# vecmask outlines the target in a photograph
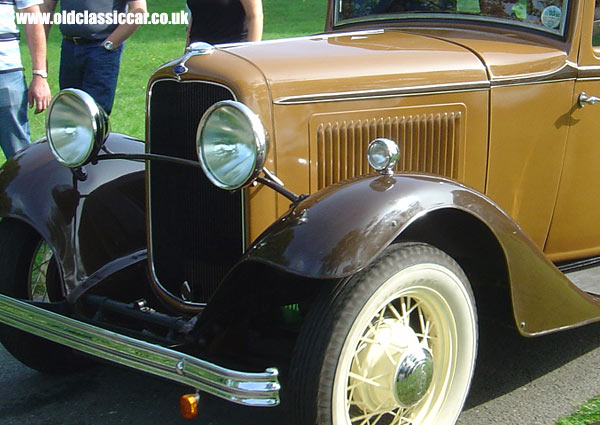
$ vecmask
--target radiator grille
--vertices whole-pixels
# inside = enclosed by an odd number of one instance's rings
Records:
[[[232,193],[217,188],[208,181],[201,169],[159,161],[151,161],[148,167],[148,177],[150,224],[150,252],[154,276],[162,286],[175,295],[180,295],[183,282],[187,281],[193,289],[193,302],[207,302],[226,273],[239,258],[243,248],[243,202],[241,192]],[[202,115],[211,105],[220,100],[233,99],[232,93],[223,86],[200,82],[179,82],[172,80],[155,82],[152,88],[150,101],[149,152],[197,161],[195,146],[196,129]]]
[[[317,190],[345,179],[374,172],[367,162],[366,154],[368,145],[374,138],[381,137],[390,138],[399,144],[401,151],[401,158],[394,169],[398,172],[421,172],[445,176],[457,179],[459,171],[459,147],[461,139],[462,111],[384,117],[361,120],[322,122],[317,125],[316,136]]]

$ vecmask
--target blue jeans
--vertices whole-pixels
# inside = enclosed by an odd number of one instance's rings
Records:
[[[0,73],[0,145],[7,159],[11,157],[19,150],[26,146],[30,143],[30,133],[29,124],[27,116],[27,89],[25,77],[22,71],[12,71],[4,73]]]
[[[102,46],[101,42],[76,45],[70,40],[63,40],[62,44],[59,79],[60,88],[75,88],[80,89],[90,94],[101,107],[109,114],[112,110],[117,82],[123,45],[112,51],[108,51]]]

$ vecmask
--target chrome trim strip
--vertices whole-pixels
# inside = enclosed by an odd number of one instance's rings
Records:
[[[148,260],[151,272],[151,277],[157,288],[167,297],[181,306],[187,311],[191,313],[199,313],[206,307],[206,303],[197,303],[185,301],[174,295],[163,286],[158,280],[154,266],[152,243],[153,239],[152,228],[153,230],[151,209],[149,207],[147,215],[149,229],[148,242]],[[178,83],[198,83],[214,85],[221,87],[229,91],[232,95],[233,99],[237,101],[237,97],[231,88],[225,85],[219,83],[203,80],[183,80],[173,77],[161,78],[153,81],[149,88],[147,107],[146,116],[147,114],[147,128],[151,129],[151,101],[153,88],[156,83],[164,81],[174,81]],[[246,207],[245,190],[240,191],[242,209],[241,213],[242,227],[242,254],[246,249],[246,224],[245,220],[246,214]],[[151,161],[148,161],[146,166],[147,176],[147,182],[151,177]],[[148,206],[152,204],[152,194],[149,186],[147,184]],[[148,130],[146,152],[149,151],[151,144],[151,138]]]
[[[491,87],[511,86],[516,85],[525,85],[567,81],[574,81],[579,75],[579,67],[574,63],[566,61],[566,63],[558,69],[553,71],[543,73],[524,75],[502,79],[491,79]]]
[[[279,405],[279,392],[278,371],[272,367],[261,373],[248,373],[227,369],[183,353],[135,339],[84,323],[0,294],[0,322],[98,357],[176,382],[188,385],[226,400],[247,406],[270,407]]]
[[[492,82],[492,88],[509,87],[515,86],[532,85],[542,84],[546,83],[548,84],[561,82],[574,81],[576,80],[576,76],[572,78],[552,79],[529,79],[525,78],[521,79],[516,79],[504,80]]]
[[[328,40],[329,38],[361,36],[366,36],[384,33],[385,29],[373,29],[371,30],[362,30],[333,32],[286,38],[248,42],[238,42],[218,44],[216,45],[220,48],[228,48],[244,46],[256,44],[264,45],[286,43],[293,41],[298,41],[307,40],[311,41],[324,40]]]
[[[331,102],[399,97],[437,94],[451,92],[464,92],[485,90],[496,87],[570,81],[577,79],[583,72],[600,79],[600,67],[579,67],[573,63],[568,61],[557,70],[545,73],[500,79],[496,79],[472,82],[417,86],[411,87],[329,93],[323,93],[283,97],[275,100],[273,104],[282,105],[307,104],[321,102]]]
[[[582,66],[578,68],[579,72],[579,79],[583,79],[590,80],[600,79],[600,66]]]
[[[330,102],[354,100],[373,99],[431,94],[435,94],[449,92],[463,92],[485,90],[490,89],[490,82],[486,80],[482,81],[463,83],[457,83],[430,85],[408,87],[404,88],[395,88],[371,90],[350,91],[346,92],[312,94],[295,96],[283,97],[275,100],[274,104],[282,105],[305,104],[321,102]]]

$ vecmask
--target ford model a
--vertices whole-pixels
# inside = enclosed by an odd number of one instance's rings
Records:
[[[47,118],[47,137],[10,159],[0,171],[0,303],[1,341],[16,358],[42,371],[68,371],[84,366],[79,351],[176,381],[234,402],[254,406],[276,406],[282,401],[297,424],[455,424],[467,394],[477,353],[478,315],[509,310],[508,320],[523,336],[536,336],[593,322],[600,318],[600,286],[594,272],[600,260],[600,192],[593,189],[600,148],[592,139],[599,129],[600,49],[595,48],[594,1],[414,0],[330,0],[325,34],[288,40],[216,46],[193,44],[184,56],[162,66],[148,84],[146,144],[108,131],[108,119],[86,93],[68,89],[55,96]],[[187,414],[193,415],[195,396],[190,396]]]

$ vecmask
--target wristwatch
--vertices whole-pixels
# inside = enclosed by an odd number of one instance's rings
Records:
[[[48,77],[47,71],[43,70],[33,69],[32,72],[33,75],[37,75],[45,79]]]
[[[106,50],[110,51],[114,50],[114,46],[112,41],[108,40],[104,40],[102,44],[102,45]]]

